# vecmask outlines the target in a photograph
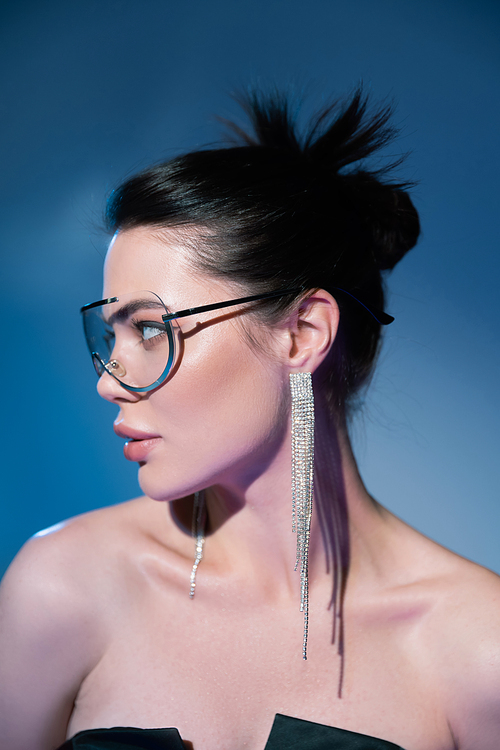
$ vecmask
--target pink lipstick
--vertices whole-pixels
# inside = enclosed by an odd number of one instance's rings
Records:
[[[143,462],[151,450],[160,442],[161,438],[147,438],[149,439],[137,440],[130,440],[125,443],[124,448],[124,455],[127,460],[134,462]]]
[[[157,435],[147,433],[131,428],[120,423],[119,425],[115,424],[114,429],[115,433],[119,436],[126,439],[124,447],[124,455],[127,460],[134,462],[144,462],[150,451],[161,441],[161,437]]]

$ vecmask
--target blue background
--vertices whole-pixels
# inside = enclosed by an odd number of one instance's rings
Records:
[[[454,0],[308,0],[169,1],[91,0],[84,2],[3,2],[0,12],[1,128],[1,317],[2,325],[0,489],[3,513],[0,535],[0,571],[30,534],[67,516],[137,495],[136,469],[122,458],[122,443],[112,434],[113,407],[96,397],[94,374],[82,340],[79,306],[100,296],[100,276],[106,238],[99,228],[105,196],[121,179],[149,163],[217,139],[219,129],[212,115],[234,116],[237,110],[227,94],[240,84],[275,82],[308,91],[310,108],[333,94],[349,92],[362,80],[375,99],[396,98],[401,138],[393,153],[412,152],[400,176],[420,180],[414,195],[422,220],[424,237],[390,277],[389,310],[395,315],[364,410],[353,424],[356,451],[368,488],[384,504],[426,534],[461,553],[500,572],[499,435],[499,223],[498,219],[500,12],[497,2]]]

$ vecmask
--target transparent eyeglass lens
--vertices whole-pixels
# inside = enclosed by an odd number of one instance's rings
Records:
[[[87,343],[97,372],[101,376],[105,370],[122,383],[130,387],[145,388],[155,384],[159,384],[165,380],[174,362],[178,329],[175,321],[164,323],[161,316],[169,312],[160,298],[152,292],[147,291],[126,295],[120,295],[116,301],[93,307],[83,312],[84,326]]]

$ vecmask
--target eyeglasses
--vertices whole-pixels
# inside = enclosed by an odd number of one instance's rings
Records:
[[[174,365],[180,342],[180,330],[176,320],[183,317],[275,297],[282,297],[300,292],[302,288],[292,288],[200,306],[171,313],[158,295],[148,290],[106,299],[85,305],[81,309],[86,340],[98,377],[107,372],[127,390],[133,392],[146,392],[155,389],[166,380]]]
[[[86,340],[98,377],[107,372],[127,390],[133,392],[148,392],[160,386],[167,378],[175,363],[181,340],[179,327],[175,320],[183,317],[252,302],[295,294],[305,290],[299,287],[260,294],[186,309],[171,313],[158,295],[150,291],[138,292],[105,299],[85,305],[81,309]],[[337,289],[363,306],[380,324],[387,325],[395,319],[389,315],[366,305],[344,289]]]

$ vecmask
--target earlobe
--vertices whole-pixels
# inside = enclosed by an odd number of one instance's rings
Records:
[[[336,337],[339,321],[339,309],[335,298],[325,290],[318,290],[302,301],[299,307],[289,322],[290,345],[288,355],[288,365],[294,369],[306,369],[310,372],[314,372],[328,354]]]

